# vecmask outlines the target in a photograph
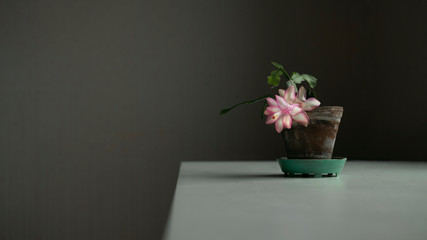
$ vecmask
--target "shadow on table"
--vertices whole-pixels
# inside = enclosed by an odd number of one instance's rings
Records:
[[[188,179],[207,179],[228,180],[226,179],[231,180],[231,179],[236,180],[265,179],[275,179],[279,178],[284,179],[307,178],[316,178],[312,175],[305,174],[303,175],[296,175],[292,176],[281,174],[244,174],[240,173],[232,174],[234,173],[222,174],[215,174],[207,172],[205,173],[190,174],[186,174],[182,177]],[[327,175],[323,175],[322,178],[327,178],[334,177],[336,176]]]
[[[221,177],[235,179],[245,179],[262,178],[285,178],[284,174],[225,174],[219,177]]]
[[[302,175],[297,175],[291,176],[283,174],[256,174],[234,173],[226,173],[220,174],[216,173],[214,174],[210,172],[204,172],[202,173],[198,172],[200,173],[196,173],[186,174],[182,177],[188,179],[205,179],[228,180],[242,180],[265,179],[275,179],[279,178],[284,179],[307,178],[315,178],[313,177],[315,176],[306,174]],[[333,176],[323,175],[322,179],[323,178],[324,178],[335,177]]]
[[[233,180],[242,179],[240,180],[247,179],[261,179],[282,178],[287,178],[282,174],[257,174],[229,173],[225,173],[221,174],[208,172],[201,172],[197,173],[189,173],[182,176],[183,178],[190,179],[216,179],[220,180],[220,179],[224,180],[229,179],[235,179]]]

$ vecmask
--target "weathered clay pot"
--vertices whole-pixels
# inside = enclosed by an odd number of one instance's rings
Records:
[[[310,119],[310,121],[307,127],[304,126],[295,122],[292,125],[291,129],[283,131],[282,134],[285,144],[288,159],[331,159],[336,137],[343,112],[343,107],[337,106],[321,106],[310,112],[307,113]]]

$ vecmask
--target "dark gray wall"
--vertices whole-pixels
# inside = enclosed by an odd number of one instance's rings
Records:
[[[193,1],[93,1],[8,1],[0,0],[0,239],[159,239],[164,227],[172,197],[180,161],[199,160],[272,160],[283,154],[281,138],[259,118],[261,105],[243,107],[225,116],[217,115],[220,109],[240,101],[270,93],[265,76],[271,69],[269,61],[274,60],[283,64],[288,70],[313,74],[319,79],[318,96],[324,105],[343,105],[345,112],[336,146],[336,154],[355,159],[423,160],[426,143],[425,89],[426,85],[426,3],[422,1]]]

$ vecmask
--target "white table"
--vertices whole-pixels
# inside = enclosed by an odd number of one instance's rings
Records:
[[[256,240],[266,240],[285,239],[296,240],[371,239],[406,239],[427,239],[427,162],[389,162],[367,161],[347,161],[343,171],[339,177],[313,178],[285,178],[276,162],[265,161],[261,162],[186,162],[182,163],[173,203],[165,236],[169,240]]]

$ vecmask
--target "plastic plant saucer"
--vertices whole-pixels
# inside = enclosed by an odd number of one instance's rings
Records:
[[[308,176],[321,177],[337,177],[342,170],[347,159],[347,158],[320,159],[289,159],[282,157],[277,160],[284,174],[289,177],[300,176],[304,177]]]

